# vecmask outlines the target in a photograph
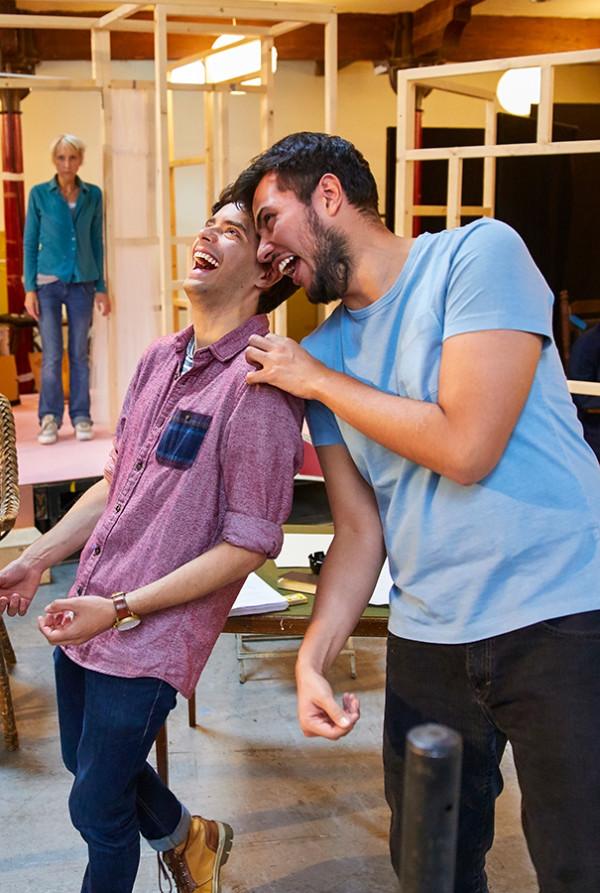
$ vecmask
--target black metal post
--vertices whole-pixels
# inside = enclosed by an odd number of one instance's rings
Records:
[[[452,893],[454,885],[462,755],[462,739],[458,733],[442,725],[426,724],[413,728],[407,735],[406,758],[402,822],[401,863],[401,893]]]

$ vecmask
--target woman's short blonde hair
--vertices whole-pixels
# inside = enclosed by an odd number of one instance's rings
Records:
[[[71,149],[78,153],[81,163],[83,163],[85,151],[85,145],[81,139],[71,134],[62,134],[53,140],[50,147],[51,151],[51,159],[53,163],[56,158],[56,154],[59,146],[62,142]]]

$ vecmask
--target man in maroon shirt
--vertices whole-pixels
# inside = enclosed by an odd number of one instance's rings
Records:
[[[289,287],[272,268],[256,262],[258,242],[251,216],[223,196],[193,245],[193,265],[183,285],[192,307],[193,326],[152,343],[141,359],[126,396],[103,479],[88,490],[62,520],[0,573],[0,612],[26,614],[44,570],[82,548],[77,577],[67,599],[53,601],[39,620],[40,631],[54,645],[61,744],[64,762],[75,778],[69,802],[72,821],[88,844],[88,862],[81,893],[131,893],[139,862],[140,834],[158,851],[173,873],[178,890],[218,893],[221,868],[227,859],[233,834],[228,824],[191,815],[148,764],[147,755],[179,692],[190,696],[246,576],[282,548],[282,525],[290,511],[294,476],[302,461],[302,402],[269,385],[247,385],[245,351],[249,335],[268,332],[267,313],[290,294]]]

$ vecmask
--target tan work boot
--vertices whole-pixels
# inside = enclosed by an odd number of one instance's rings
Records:
[[[162,859],[171,871],[178,891],[182,893],[220,893],[220,869],[227,861],[232,844],[233,832],[230,826],[224,823],[205,819],[199,816],[192,816],[190,828],[185,841],[177,847],[162,853]]]

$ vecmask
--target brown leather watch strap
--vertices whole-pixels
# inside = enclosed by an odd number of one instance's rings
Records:
[[[116,618],[112,627],[120,631],[133,629],[140,624],[141,620],[140,616],[130,610],[127,604],[125,592],[113,593],[111,597],[115,608]]]
[[[111,596],[115,610],[116,616],[116,622],[119,622],[132,615],[132,613],[127,605],[126,598],[126,592],[122,591],[115,593]]]

